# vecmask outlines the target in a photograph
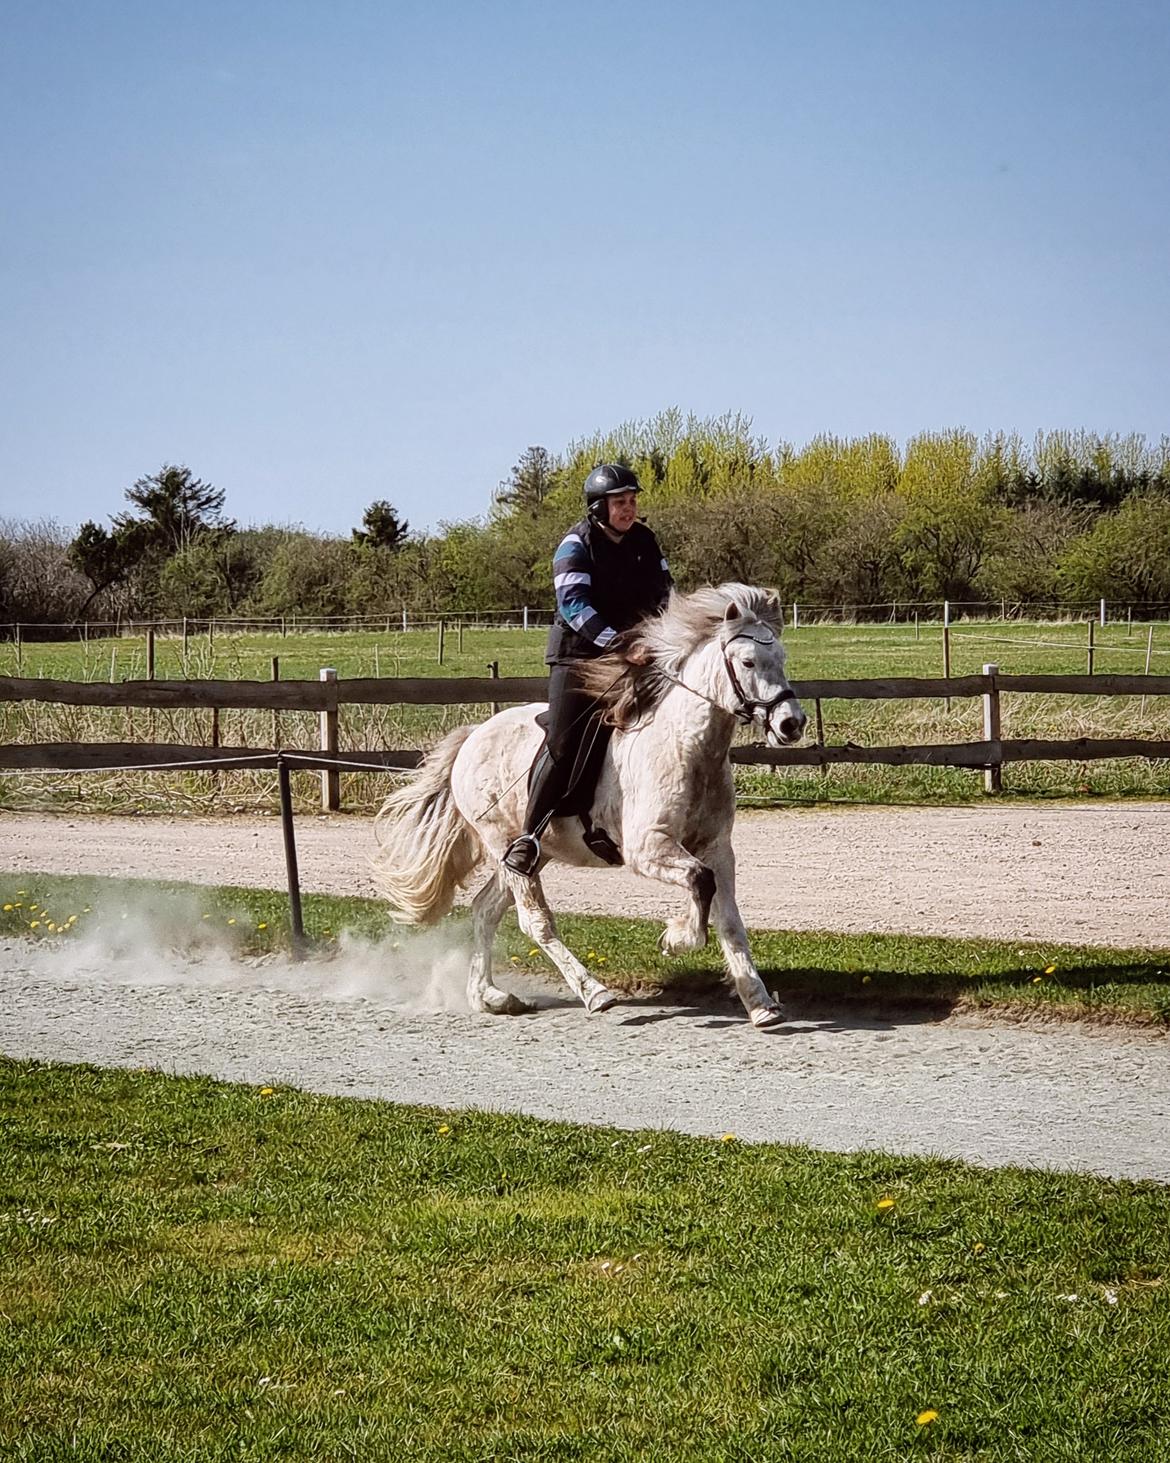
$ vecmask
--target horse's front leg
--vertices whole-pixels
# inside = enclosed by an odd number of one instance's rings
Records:
[[[501,872],[515,898],[518,921],[522,930],[543,951],[590,1013],[605,1011],[615,1004],[616,996],[592,975],[560,939],[537,874],[527,878],[503,868]]]
[[[655,831],[643,837],[636,849],[627,852],[626,863],[635,873],[683,888],[691,899],[685,913],[667,921],[659,946],[668,957],[704,948],[707,942],[710,911],[716,892],[716,878],[712,869],[685,849],[679,842],[664,832]]]
[[[737,993],[754,1026],[762,1029],[780,1025],[788,1018],[768,992],[753,961],[747,935],[735,898],[735,862],[733,849],[727,843],[712,851],[709,860],[715,877],[714,922],[726,964]]]

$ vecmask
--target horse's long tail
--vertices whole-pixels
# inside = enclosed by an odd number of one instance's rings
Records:
[[[460,727],[449,733],[427,754],[413,780],[387,798],[375,818],[375,832],[380,848],[373,865],[374,881],[390,903],[392,916],[403,923],[433,924],[451,909],[456,891],[483,856],[479,839],[454,802],[451,790],[451,773],[456,757],[473,727]]]

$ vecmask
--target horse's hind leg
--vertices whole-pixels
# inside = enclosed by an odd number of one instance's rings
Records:
[[[568,985],[591,1013],[603,1011],[612,1006],[618,998],[606,987],[593,977],[560,939],[538,876],[526,877],[503,871],[516,902],[518,919],[522,930],[533,940],[556,967]]]
[[[512,898],[512,892],[497,873],[479,890],[472,903],[474,949],[471,960],[467,991],[468,1003],[472,1011],[504,1015],[524,1014],[532,1008],[513,994],[497,988],[492,981],[493,947],[494,937],[500,921]]]

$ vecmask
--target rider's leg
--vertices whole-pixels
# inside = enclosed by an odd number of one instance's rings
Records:
[[[528,875],[535,871],[540,857],[540,837],[569,789],[578,748],[595,706],[593,699],[580,688],[571,665],[553,665],[549,679],[549,721],[546,744],[537,762],[531,786],[522,832],[510,845],[503,856],[504,865],[517,873]]]

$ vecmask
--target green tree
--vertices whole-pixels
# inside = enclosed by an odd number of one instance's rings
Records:
[[[89,579],[91,589],[73,617],[77,620],[82,619],[95,599],[106,590],[126,581],[141,561],[149,543],[149,532],[139,520],[116,521],[111,532],[91,520],[83,523],[68,548],[69,563]]]
[[[557,485],[557,461],[543,446],[529,446],[513,468],[510,477],[499,484],[495,494],[495,503],[505,511],[536,515]]]
[[[125,497],[139,512],[138,522],[145,526],[151,545],[165,555],[184,551],[199,539],[211,533],[229,533],[235,530],[235,523],[222,515],[226,492],[198,479],[186,466],[164,465],[158,473],[138,479],[126,492]],[[133,515],[123,515],[114,521],[117,527],[136,521]]]
[[[397,551],[405,544],[409,535],[409,523],[400,519],[394,507],[386,500],[375,500],[363,513],[362,528],[353,530],[352,539],[355,545],[378,550]]]
[[[1072,542],[1060,559],[1059,575],[1070,598],[1095,600],[1100,597],[1126,601],[1153,603],[1170,603],[1170,500],[1159,493],[1131,494],[1117,511],[1100,517],[1090,532]]]

